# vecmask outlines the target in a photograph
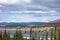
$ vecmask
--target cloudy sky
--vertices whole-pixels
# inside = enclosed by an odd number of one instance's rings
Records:
[[[0,0],[0,22],[47,22],[52,21],[58,19],[60,19],[60,0]]]

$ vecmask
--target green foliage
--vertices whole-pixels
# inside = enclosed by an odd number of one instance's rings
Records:
[[[30,37],[32,40],[32,27],[30,30]]]
[[[58,40],[60,40],[60,29],[58,29]]]
[[[32,40],[37,40],[37,34],[35,30],[34,33],[32,37]]]
[[[23,40],[23,35],[22,37],[21,29],[20,31],[16,30],[16,34],[15,32],[13,40]]]
[[[3,38],[1,39],[6,40],[10,40],[10,34],[6,32],[6,31],[5,29],[3,36]]]
[[[3,36],[1,32],[0,34],[0,40],[12,40],[10,39],[15,40],[24,40],[22,35],[21,30],[19,32],[17,29],[14,35],[14,38],[10,38],[10,33],[8,32],[6,32],[6,29],[3,34]],[[40,35],[37,36],[37,31],[34,31],[34,34],[32,36],[32,32],[33,32],[31,27],[30,32],[30,37],[31,39],[30,40],[48,40],[48,31],[46,29],[46,36],[44,36],[43,34],[42,39],[40,39]],[[56,26],[54,30],[52,29],[51,28],[50,36],[50,40],[53,40],[53,38],[54,36],[54,40],[56,40],[57,40],[57,38],[56,31],[57,30],[58,34],[58,40],[59,40],[60,40],[60,29],[57,29],[56,28]],[[39,32],[40,32],[40,31],[39,30]],[[53,33],[54,33],[54,34],[53,35]],[[45,38],[44,39],[44,37],[45,37]]]
[[[56,40],[56,28],[55,26],[54,33],[54,40]]]
[[[46,29],[46,36],[45,40],[48,40],[48,31]]]
[[[50,40],[54,40],[52,39],[53,37],[53,29],[51,27],[51,34],[50,32],[51,36],[50,34]]]
[[[35,30],[34,37],[37,38],[37,32]]]
[[[10,33],[8,31],[7,38],[9,40],[10,40]]]
[[[37,32],[35,30],[34,36],[35,40],[37,40]]]
[[[2,40],[2,33],[0,33],[0,40]]]
[[[44,40],[44,34],[41,39],[42,40]]]
[[[35,40],[35,38],[33,36],[31,40]]]
[[[40,40],[40,34],[38,37],[38,40]]]

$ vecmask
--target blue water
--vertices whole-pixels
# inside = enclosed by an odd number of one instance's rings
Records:
[[[36,32],[37,36],[45,36],[46,34],[46,32],[40,31],[41,32],[37,31],[36,31],[32,32],[33,37],[35,33]],[[22,31],[22,35],[25,37],[30,37],[30,32],[28,31]],[[9,34],[13,36],[14,35],[16,31],[12,30],[11,32],[10,30],[7,32],[11,33]],[[48,37],[50,37],[50,32],[48,32]]]
[[[46,32],[42,31],[38,32],[40,31],[36,31],[32,32],[32,35],[33,37],[35,32],[36,32],[37,36],[41,36],[41,37],[46,35]],[[30,32],[28,31],[24,32],[26,31],[22,31],[23,38],[24,37],[30,37]],[[8,30],[6,31],[10,33],[10,35],[14,36],[14,35],[16,31],[17,30]],[[50,30],[48,33],[48,37],[50,37]]]

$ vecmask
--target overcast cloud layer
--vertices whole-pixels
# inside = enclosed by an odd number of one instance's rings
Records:
[[[60,0],[0,0],[0,22],[48,22],[53,20],[60,19]]]

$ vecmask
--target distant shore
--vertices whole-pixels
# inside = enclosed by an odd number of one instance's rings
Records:
[[[35,31],[36,30],[44,31],[47,30],[49,31],[51,28],[55,28],[53,27],[43,27],[45,28],[41,27],[43,28],[33,28],[31,29]],[[18,28],[18,30],[26,31],[30,31],[31,28]],[[16,30],[16,28],[0,28],[0,30]]]

